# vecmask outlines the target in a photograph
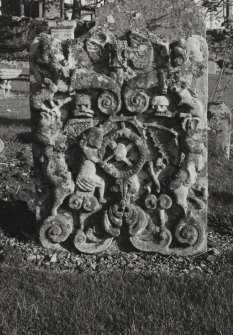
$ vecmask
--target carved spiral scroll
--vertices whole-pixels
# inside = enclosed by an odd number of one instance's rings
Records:
[[[94,254],[105,250],[111,245],[113,238],[114,237],[107,237],[103,238],[95,236],[94,232],[93,231],[89,232],[86,233],[81,230],[78,230],[75,235],[74,238],[74,245],[77,250],[83,253],[92,254]]]
[[[95,196],[89,195],[85,195],[80,193],[76,193],[71,196],[69,200],[69,205],[71,209],[73,209],[78,210],[82,208],[87,212],[91,212],[96,210],[99,206],[98,200],[97,200]]]
[[[120,228],[116,226],[114,228],[114,225],[115,221],[111,221],[111,216],[108,215],[107,211],[104,212],[103,227],[104,231],[109,235],[113,237],[118,237],[120,234]]]
[[[177,226],[175,232],[175,236],[178,241],[183,244],[188,244],[192,246],[198,242],[200,240],[202,240],[203,236],[203,230],[194,217],[191,216],[191,217],[187,219],[187,221],[183,218]]]
[[[83,202],[83,195],[75,194],[74,194],[70,197],[69,201],[69,205],[71,209],[79,210],[82,206]]]
[[[47,248],[57,249],[58,248],[59,250],[59,244],[66,241],[73,230],[73,220],[71,215],[67,213],[62,213],[55,216],[51,216],[46,219],[41,226],[39,232],[39,238],[42,245]]]
[[[108,91],[105,91],[99,96],[98,101],[98,107],[101,112],[108,115],[112,115],[117,113],[120,107],[119,104],[117,97],[112,92]]]
[[[169,209],[172,205],[172,200],[169,196],[165,194],[161,194],[158,200],[158,204],[161,209]]]
[[[153,210],[157,208],[157,201],[158,201],[156,196],[152,194],[149,194],[145,200],[145,205],[148,210]]]
[[[88,196],[87,198],[87,195],[84,199],[83,204],[83,209],[88,212],[92,212],[96,210],[99,207],[99,203],[96,197],[94,196]]]
[[[129,112],[139,114],[144,112],[148,109],[150,100],[149,96],[143,91],[145,90],[138,89],[132,90],[134,89],[129,89],[125,94],[125,103],[126,107]]]
[[[172,241],[172,236],[170,231],[166,228],[164,228],[159,234],[153,233],[146,236],[141,235],[130,236],[130,240],[133,246],[137,249],[141,251],[148,252],[165,252],[169,247]]]

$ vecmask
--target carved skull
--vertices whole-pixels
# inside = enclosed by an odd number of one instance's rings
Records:
[[[172,114],[168,111],[169,103],[170,105],[168,98],[164,96],[154,96],[152,99],[151,103],[152,107],[155,111],[157,115],[165,116],[169,116],[167,115],[168,113]]]
[[[73,117],[81,117],[79,116],[85,117],[92,118],[94,114],[94,113],[91,108],[91,100],[89,96],[84,94],[80,95],[76,95],[75,98],[75,108],[73,112]]]
[[[117,161],[121,161],[125,162],[128,166],[132,166],[132,164],[126,156],[127,156],[127,150],[126,146],[122,143],[118,143],[115,150],[115,157]]]

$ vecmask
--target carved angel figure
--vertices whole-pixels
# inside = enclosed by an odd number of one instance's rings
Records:
[[[54,95],[58,90],[58,86],[53,83],[51,79],[47,78],[45,78],[40,91],[39,91],[35,94],[31,96],[31,99],[32,107],[38,110],[42,110],[48,112],[53,108],[57,107],[56,106],[53,100],[54,96]]]
[[[104,197],[105,186],[105,182],[103,178],[99,177],[96,173],[96,163],[99,162],[98,154],[98,150],[101,146],[103,141],[103,133],[102,129],[92,128],[88,136],[81,145],[85,158],[81,166],[80,171],[78,175],[76,180],[76,184],[79,190],[86,192],[90,192],[94,195],[95,189],[98,189],[99,197],[99,203],[106,203],[106,199]]]

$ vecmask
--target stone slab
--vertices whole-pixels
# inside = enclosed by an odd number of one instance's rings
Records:
[[[48,25],[51,30],[51,35],[55,37],[56,38],[63,40],[72,39],[74,39],[74,35],[76,26],[76,21],[72,20],[62,20],[54,21],[54,20],[48,22]]]
[[[55,27],[51,29],[51,35],[56,38],[63,40],[72,39],[74,38],[74,33],[75,29],[72,27]]]
[[[217,69],[218,67],[216,63],[212,61],[209,61],[208,64],[208,73],[211,74],[215,74],[217,73]]]
[[[105,20],[97,21],[97,26],[82,37],[69,41],[63,41],[46,34],[40,35],[31,48],[31,99],[32,129],[34,136],[33,148],[35,171],[37,217],[39,226],[39,239],[44,247],[54,249],[74,247],[80,253],[97,253],[107,249],[113,252],[135,250],[165,254],[191,255],[206,251],[207,245],[207,95],[208,49],[205,39],[197,34],[189,36],[190,28],[185,29],[185,17],[173,30],[160,25],[157,36],[146,28],[149,17],[133,11],[126,0],[123,11],[114,12],[112,16],[107,15],[108,24],[117,24],[116,31],[107,25]],[[159,7],[167,18],[165,7],[154,2],[153,16]],[[121,19],[126,13],[131,18],[120,27]],[[172,21],[167,19],[168,28]]]
[[[65,27],[72,28],[70,27],[76,28],[76,21],[74,20],[50,20],[52,21],[48,21],[48,25],[50,28],[61,27]]]

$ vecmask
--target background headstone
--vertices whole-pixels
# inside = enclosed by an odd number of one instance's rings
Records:
[[[210,103],[208,107],[209,130],[208,134],[209,140],[209,150],[212,155],[219,157],[224,156],[229,159],[230,155],[231,138],[232,124],[232,115],[231,110],[223,103]]]
[[[217,68],[218,66],[216,62],[210,61],[208,63],[208,73],[211,74],[216,74],[217,72]]]
[[[62,21],[55,22],[57,21],[49,21],[48,25],[51,30],[51,35],[62,40],[73,39],[74,39],[74,34],[76,26],[76,21],[72,20],[62,20]]]

